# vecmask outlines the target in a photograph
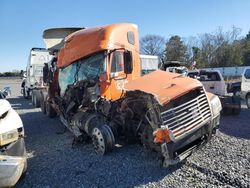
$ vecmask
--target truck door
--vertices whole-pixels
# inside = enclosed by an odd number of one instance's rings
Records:
[[[207,91],[212,93],[218,95],[224,96],[226,91],[225,84],[223,77],[217,72],[205,72],[200,75],[201,81],[204,86],[206,90]]]
[[[246,68],[242,76],[242,82],[241,89],[243,92],[247,92],[250,91],[250,68],[247,69]]]
[[[118,50],[116,51],[115,51],[111,54],[110,59],[111,64],[110,65],[110,76],[111,82],[110,86],[111,96],[112,100],[116,100],[123,96],[124,92],[124,86],[128,81],[128,77],[124,72],[124,50]]]

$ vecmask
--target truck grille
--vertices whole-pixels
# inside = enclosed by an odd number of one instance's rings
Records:
[[[177,139],[187,132],[188,132],[195,128],[199,127],[204,124],[208,122],[211,117],[211,114],[209,104],[205,93],[203,89],[201,88],[198,96],[197,96],[191,100],[182,104],[172,108],[161,113],[161,117],[163,122],[163,125],[167,126],[169,130],[173,133],[173,136]]]

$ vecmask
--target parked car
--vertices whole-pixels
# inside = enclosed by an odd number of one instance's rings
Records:
[[[17,113],[11,106],[9,102],[5,99],[0,99],[0,187],[10,187],[15,185],[21,176],[25,174],[27,167],[27,161],[25,145],[24,138],[24,131],[23,124],[20,117]]]

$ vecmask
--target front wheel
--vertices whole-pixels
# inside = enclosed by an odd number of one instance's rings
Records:
[[[95,151],[99,154],[103,155],[112,150],[113,150],[115,143],[115,139],[112,131],[109,126],[105,125],[101,125],[103,126],[96,127],[93,129],[92,134],[92,140]]]

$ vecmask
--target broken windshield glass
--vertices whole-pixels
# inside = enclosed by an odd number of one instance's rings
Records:
[[[78,71],[77,78],[78,81],[88,79],[95,79],[99,77],[101,73],[103,73],[105,69],[105,54],[104,52],[94,55],[87,58],[82,59],[78,61]]]
[[[61,96],[63,96],[67,88],[67,86],[75,83],[78,81],[90,79],[97,79],[100,75],[102,73],[105,71],[105,52],[101,52],[101,53],[96,54],[89,57],[78,60],[72,64],[62,69],[60,69],[59,74],[59,83]]]

